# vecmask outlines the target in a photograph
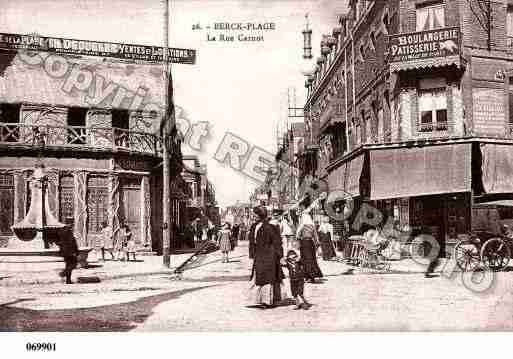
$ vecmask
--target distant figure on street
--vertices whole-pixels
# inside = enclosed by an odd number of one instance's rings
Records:
[[[58,247],[65,263],[65,268],[58,274],[65,279],[66,284],[72,284],[71,278],[72,272],[77,266],[78,262],[78,253],[79,255],[78,246],[76,240],[74,237],[72,227],[70,226],[65,226],[63,230],[59,232],[58,237],[53,240]]]
[[[283,250],[280,235],[277,227],[269,223],[267,219],[268,218],[267,209],[263,206],[254,207],[254,212],[258,218],[257,222],[251,226],[249,237],[249,256],[253,261],[252,270],[250,280],[254,280],[252,288],[255,290],[254,297],[255,303],[262,306],[263,309],[271,308],[281,301],[281,286],[284,276],[281,268],[280,261],[283,256]]]
[[[232,251],[238,244],[238,239],[240,231],[240,225],[237,223],[235,223],[232,228],[231,231]]]
[[[316,250],[319,243],[318,234],[311,216],[306,210],[309,206],[309,200],[305,199],[299,206],[301,212],[300,221],[297,231],[297,238],[300,242],[300,255],[305,271],[305,278],[312,283],[315,283],[315,278],[323,277],[322,271],[319,267],[316,256]]]
[[[230,233],[231,235],[230,227],[230,223],[226,222],[223,227],[218,236],[219,238],[219,246],[222,253],[222,258],[223,256],[222,262],[224,263],[228,263],[229,261],[229,253],[232,249],[231,242]]]
[[[336,257],[336,253],[335,248],[333,241],[333,226],[329,222],[329,217],[325,216],[322,221],[319,227],[319,238],[322,254],[323,261],[329,260]]]
[[[102,257],[102,261],[105,261],[105,252],[107,251],[110,255],[112,260],[115,260],[114,249],[113,236],[112,229],[105,220],[102,224],[101,239],[100,248]]]
[[[122,246],[123,260],[129,261],[130,259],[130,254],[134,255],[133,256],[133,260],[136,261],[136,255],[135,257],[136,248],[135,241],[133,237],[133,234],[127,224],[124,224],[121,229]]]
[[[281,222],[280,226],[282,239],[283,239],[283,242],[286,246],[286,248],[290,249],[294,235],[294,233],[291,225],[288,219],[288,215],[284,215]]]

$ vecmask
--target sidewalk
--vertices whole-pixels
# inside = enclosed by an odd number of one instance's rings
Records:
[[[177,254],[171,256],[171,269],[163,267],[163,256],[139,256],[136,262],[104,261],[98,260],[97,253],[91,252],[89,260],[90,267],[73,271],[73,279],[76,283],[77,277],[97,277],[103,281],[134,277],[139,277],[163,274],[171,274],[175,268],[187,259],[192,254]],[[0,259],[0,286],[15,286],[41,284],[61,283],[62,279],[58,276],[58,272],[63,269],[64,264],[61,260],[54,257],[5,257]],[[352,266],[340,261],[324,261],[318,257],[319,264],[325,276],[356,275],[387,274],[421,274],[425,272],[425,266],[410,259],[405,259],[397,261],[390,261],[390,270],[386,271]],[[217,270],[222,268],[221,255],[219,251],[208,255],[202,264],[194,268],[188,269],[183,275],[185,281],[189,278],[197,278],[217,272],[220,277],[225,276]],[[230,275],[249,275],[250,269],[250,262],[247,256],[247,243],[241,242],[237,248],[231,253],[231,257],[240,263],[236,269],[231,266]],[[441,271],[445,263],[442,259],[437,271]]]

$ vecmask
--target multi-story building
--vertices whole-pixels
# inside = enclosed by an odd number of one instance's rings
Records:
[[[317,159],[326,158],[313,165],[301,167],[303,171],[325,179],[331,192],[338,189],[353,197],[355,203],[370,202],[404,226],[433,233],[443,248],[459,234],[476,227],[482,218],[479,203],[509,196],[513,193],[513,145],[511,128],[513,123],[513,0],[484,1],[478,0],[397,0],[381,1],[351,0],[347,14],[339,16],[337,25],[331,33],[323,36],[315,72],[307,78],[308,97],[304,107],[307,138]]]
[[[138,244],[155,251],[162,250],[162,143],[159,129],[164,101],[163,65],[155,62],[126,60],[75,55],[58,55],[38,47],[38,52],[24,53],[13,50],[0,52],[0,199],[0,235],[4,239],[3,244],[9,246],[13,237],[11,226],[23,219],[30,205],[30,189],[28,182],[35,165],[42,163],[49,178],[48,193],[51,211],[62,222],[72,225],[80,246],[94,246],[104,223],[110,224],[117,236],[121,224],[126,223],[131,229]],[[180,138],[175,131],[171,141],[172,174],[177,184],[181,171]],[[174,185],[173,200],[183,195],[181,186]],[[12,35],[12,39],[28,39],[34,43],[39,43],[38,37],[27,37]],[[91,42],[79,42],[88,46]]]
[[[284,135],[280,146],[276,155],[276,166],[278,170],[276,174],[275,191],[277,194],[279,208],[286,210],[297,202],[299,195],[299,187],[300,181],[298,168],[299,162],[303,160],[304,148],[304,122],[291,123],[290,127]]]

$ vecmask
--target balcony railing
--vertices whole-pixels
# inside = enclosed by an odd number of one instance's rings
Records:
[[[149,153],[155,155],[160,155],[162,144],[160,136],[149,133],[118,128],[74,126],[30,125],[15,123],[0,123],[0,144],[13,144],[37,146],[45,146],[80,147],[94,149],[109,149],[114,150],[123,149],[136,152]]]

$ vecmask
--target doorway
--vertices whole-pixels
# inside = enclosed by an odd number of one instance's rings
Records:
[[[121,190],[120,197],[121,201],[120,210],[120,222],[128,225],[133,234],[133,237],[137,245],[142,245],[141,236],[141,183],[141,179],[136,177],[120,178]]]

